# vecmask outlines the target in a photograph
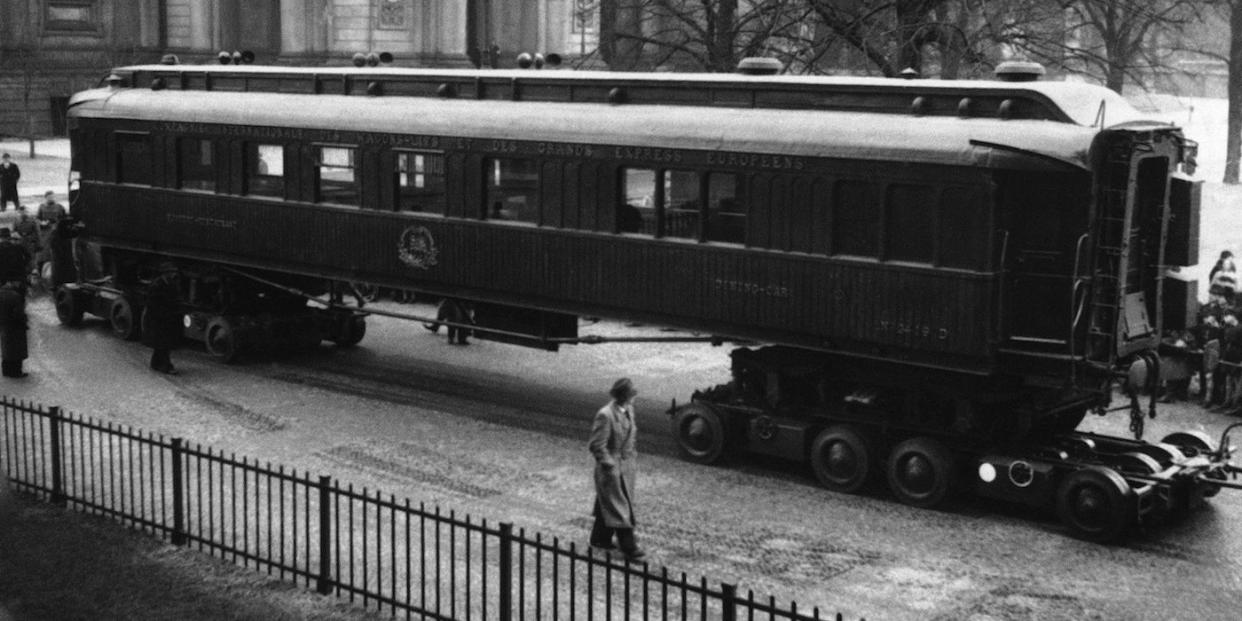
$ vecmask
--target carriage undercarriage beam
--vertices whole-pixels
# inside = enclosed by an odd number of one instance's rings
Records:
[[[1035,428],[1026,436],[969,434],[960,417],[937,415],[933,397],[925,390],[905,388],[898,384],[859,386],[854,379],[824,375],[830,364],[806,374],[806,366],[782,367],[774,359],[741,349],[734,356],[734,381],[697,393],[689,404],[670,407],[671,431],[683,454],[694,462],[711,463],[739,453],[762,454],[808,464],[821,483],[830,490],[852,493],[865,489],[870,481],[883,479],[900,502],[921,507],[937,506],[957,491],[1041,509],[1053,510],[1074,535],[1094,541],[1114,541],[1134,527],[1152,527],[1186,514],[1223,489],[1242,489],[1238,476],[1242,469],[1230,463],[1233,451],[1229,434],[1242,423],[1227,428],[1218,442],[1196,431],[1175,432],[1158,443],[1073,431],[1091,403],[1074,399],[1081,415],[1066,417],[1054,402],[1046,412],[1061,425]],[[987,417],[1003,416],[1009,408],[1003,404],[982,414]],[[1018,426],[1005,423],[1001,427],[1011,432]],[[1012,404],[1025,402],[1016,392]],[[945,411],[972,409],[960,405]]]

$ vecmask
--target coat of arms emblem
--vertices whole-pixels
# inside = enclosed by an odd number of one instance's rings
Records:
[[[438,264],[438,251],[431,233],[425,226],[412,226],[406,228],[402,233],[398,244],[399,258],[405,264],[411,267],[422,269],[428,269]]]

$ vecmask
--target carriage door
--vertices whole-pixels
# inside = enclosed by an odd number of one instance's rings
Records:
[[[1001,174],[999,187],[1002,225],[1007,232],[1004,248],[1003,344],[1006,349],[1016,353],[1064,355],[1068,353],[1075,252],[1078,237],[1086,231],[1089,199],[1089,180],[1084,172],[1013,171]]]

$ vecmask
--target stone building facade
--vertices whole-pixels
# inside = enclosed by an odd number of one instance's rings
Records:
[[[569,59],[595,50],[597,0],[0,0],[0,136],[44,136],[64,133],[64,108],[71,93],[97,85],[113,66],[157,61],[166,53],[176,54],[181,63],[215,62],[219,51],[250,50],[261,64],[319,65],[348,63],[356,52],[391,52],[398,66],[467,67],[475,64],[511,66],[519,52],[555,52]]]

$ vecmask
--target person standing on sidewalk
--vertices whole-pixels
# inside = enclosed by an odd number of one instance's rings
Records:
[[[17,183],[21,176],[20,169],[16,163],[12,162],[10,154],[6,152],[0,155],[0,212],[6,211],[9,202],[13,203],[15,207],[19,204],[19,200],[17,187]]]
[[[638,393],[629,377],[616,380],[609,393],[613,400],[596,413],[588,445],[595,459],[594,480],[596,495],[593,511],[594,521],[589,543],[598,549],[610,550],[618,546],[628,561],[640,561],[647,555],[638,546],[634,532],[636,522],[633,509],[633,495],[637,476],[636,453],[636,429],[632,402]],[[617,546],[612,545],[615,534]]]

